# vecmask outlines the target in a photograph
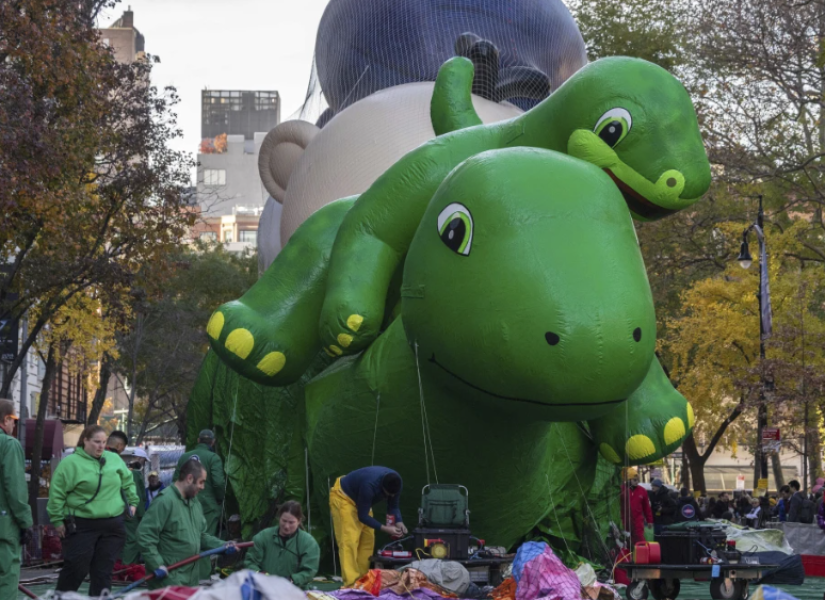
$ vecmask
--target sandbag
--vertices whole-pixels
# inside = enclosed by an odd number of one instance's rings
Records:
[[[772,551],[768,552],[758,552],[754,554],[758,559],[760,564],[771,564],[778,565],[778,567],[767,572],[759,581],[759,583],[781,584],[794,585],[802,585],[805,580],[805,573],[801,555],[794,554],[789,555],[779,551]]]

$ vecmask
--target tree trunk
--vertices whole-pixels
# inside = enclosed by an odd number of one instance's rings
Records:
[[[92,402],[87,419],[87,424],[96,424],[98,420],[105,401],[109,383],[112,373],[112,363],[110,355],[105,354],[101,362],[99,381],[99,385]]]
[[[681,464],[681,470],[680,477],[681,487],[688,489],[699,489],[697,488],[691,488],[691,480],[689,464],[687,453],[683,451],[682,459]]]
[[[819,432],[815,426],[809,428],[808,434],[808,445],[809,483],[812,487],[815,483],[817,478],[821,476],[822,469],[821,456],[822,449]]]
[[[59,366],[56,359],[54,342],[49,347],[42,384],[42,388],[37,411],[35,431],[34,433],[29,492],[29,503],[32,508],[34,523],[37,524],[38,513],[37,508],[37,499],[39,495],[42,456],[45,422],[52,382]]]
[[[706,495],[707,491],[704,474],[704,468],[708,454],[700,455],[692,432],[683,442],[682,448],[689,465],[690,473],[694,491],[699,491],[701,495]]]
[[[778,452],[771,454],[770,458],[775,482],[776,489],[778,490],[785,484],[784,479],[784,475],[782,470],[781,459]]]

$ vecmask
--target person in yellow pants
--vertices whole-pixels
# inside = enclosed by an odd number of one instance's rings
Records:
[[[369,559],[374,549],[374,530],[380,530],[394,537],[406,534],[407,530],[400,515],[399,502],[402,486],[402,479],[394,470],[384,467],[373,466],[360,469],[337,479],[334,486],[330,491],[330,503],[335,537],[337,542],[344,586],[350,586],[369,571]],[[372,506],[387,500],[387,515],[394,517],[395,523],[383,525],[372,516]]]

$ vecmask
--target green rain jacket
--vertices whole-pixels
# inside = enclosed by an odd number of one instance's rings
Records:
[[[126,541],[121,556],[122,561],[126,564],[132,564],[137,562],[139,557],[139,548],[137,542],[137,531],[141,520],[145,513],[145,499],[146,495],[144,478],[142,470],[134,470],[130,469],[135,485],[137,496],[141,499],[136,508],[136,513],[131,519],[127,519],[125,523],[126,535]]]
[[[180,470],[183,464],[193,457],[197,457],[207,472],[207,478],[204,490],[198,494],[197,498],[204,508],[205,513],[219,511],[218,505],[223,502],[226,482],[224,472],[224,466],[220,457],[205,444],[198,444],[194,449],[182,455],[175,470],[172,481],[178,481]]]
[[[245,563],[246,568],[290,579],[297,586],[305,589],[315,576],[319,570],[320,551],[319,546],[311,534],[300,529],[290,538],[284,542],[279,535],[279,527],[275,526],[262,531],[253,537],[254,546],[248,551]]]
[[[132,474],[118,455],[104,450],[102,457],[106,459],[102,469],[99,461],[85,452],[82,448],[78,448],[75,452],[62,460],[52,475],[47,510],[52,524],[56,527],[64,524],[64,520],[67,515],[73,515],[81,518],[94,519],[110,518],[123,515],[126,508],[123,495],[130,506],[137,506],[141,503],[137,496]],[[99,481],[100,485],[99,493],[95,496]],[[94,500],[87,503],[94,496]]]
[[[226,543],[216,537],[206,533],[206,525],[201,504],[197,499],[185,500],[176,485],[164,489],[152,503],[141,521],[138,531],[138,544],[146,565],[146,573],[151,573],[161,566],[169,566],[206,550],[220,547]],[[149,587],[153,589],[173,585],[196,587],[200,578],[199,560],[170,572],[167,578],[149,581]]]
[[[24,470],[24,454],[19,441],[0,430],[0,539],[11,541],[17,545],[20,535],[20,530],[29,528],[33,525],[31,509],[28,503],[28,493]]]

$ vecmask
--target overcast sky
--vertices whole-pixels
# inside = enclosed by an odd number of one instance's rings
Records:
[[[146,52],[159,56],[161,62],[153,70],[153,83],[159,87],[172,85],[177,88],[181,101],[176,110],[185,137],[175,142],[173,148],[195,152],[200,141],[200,90],[205,89],[278,90],[282,100],[281,119],[285,120],[302,106],[310,76],[317,27],[328,0],[123,0],[115,8],[101,16],[100,26],[110,26],[130,5],[133,11],[135,27],[144,35]]]

